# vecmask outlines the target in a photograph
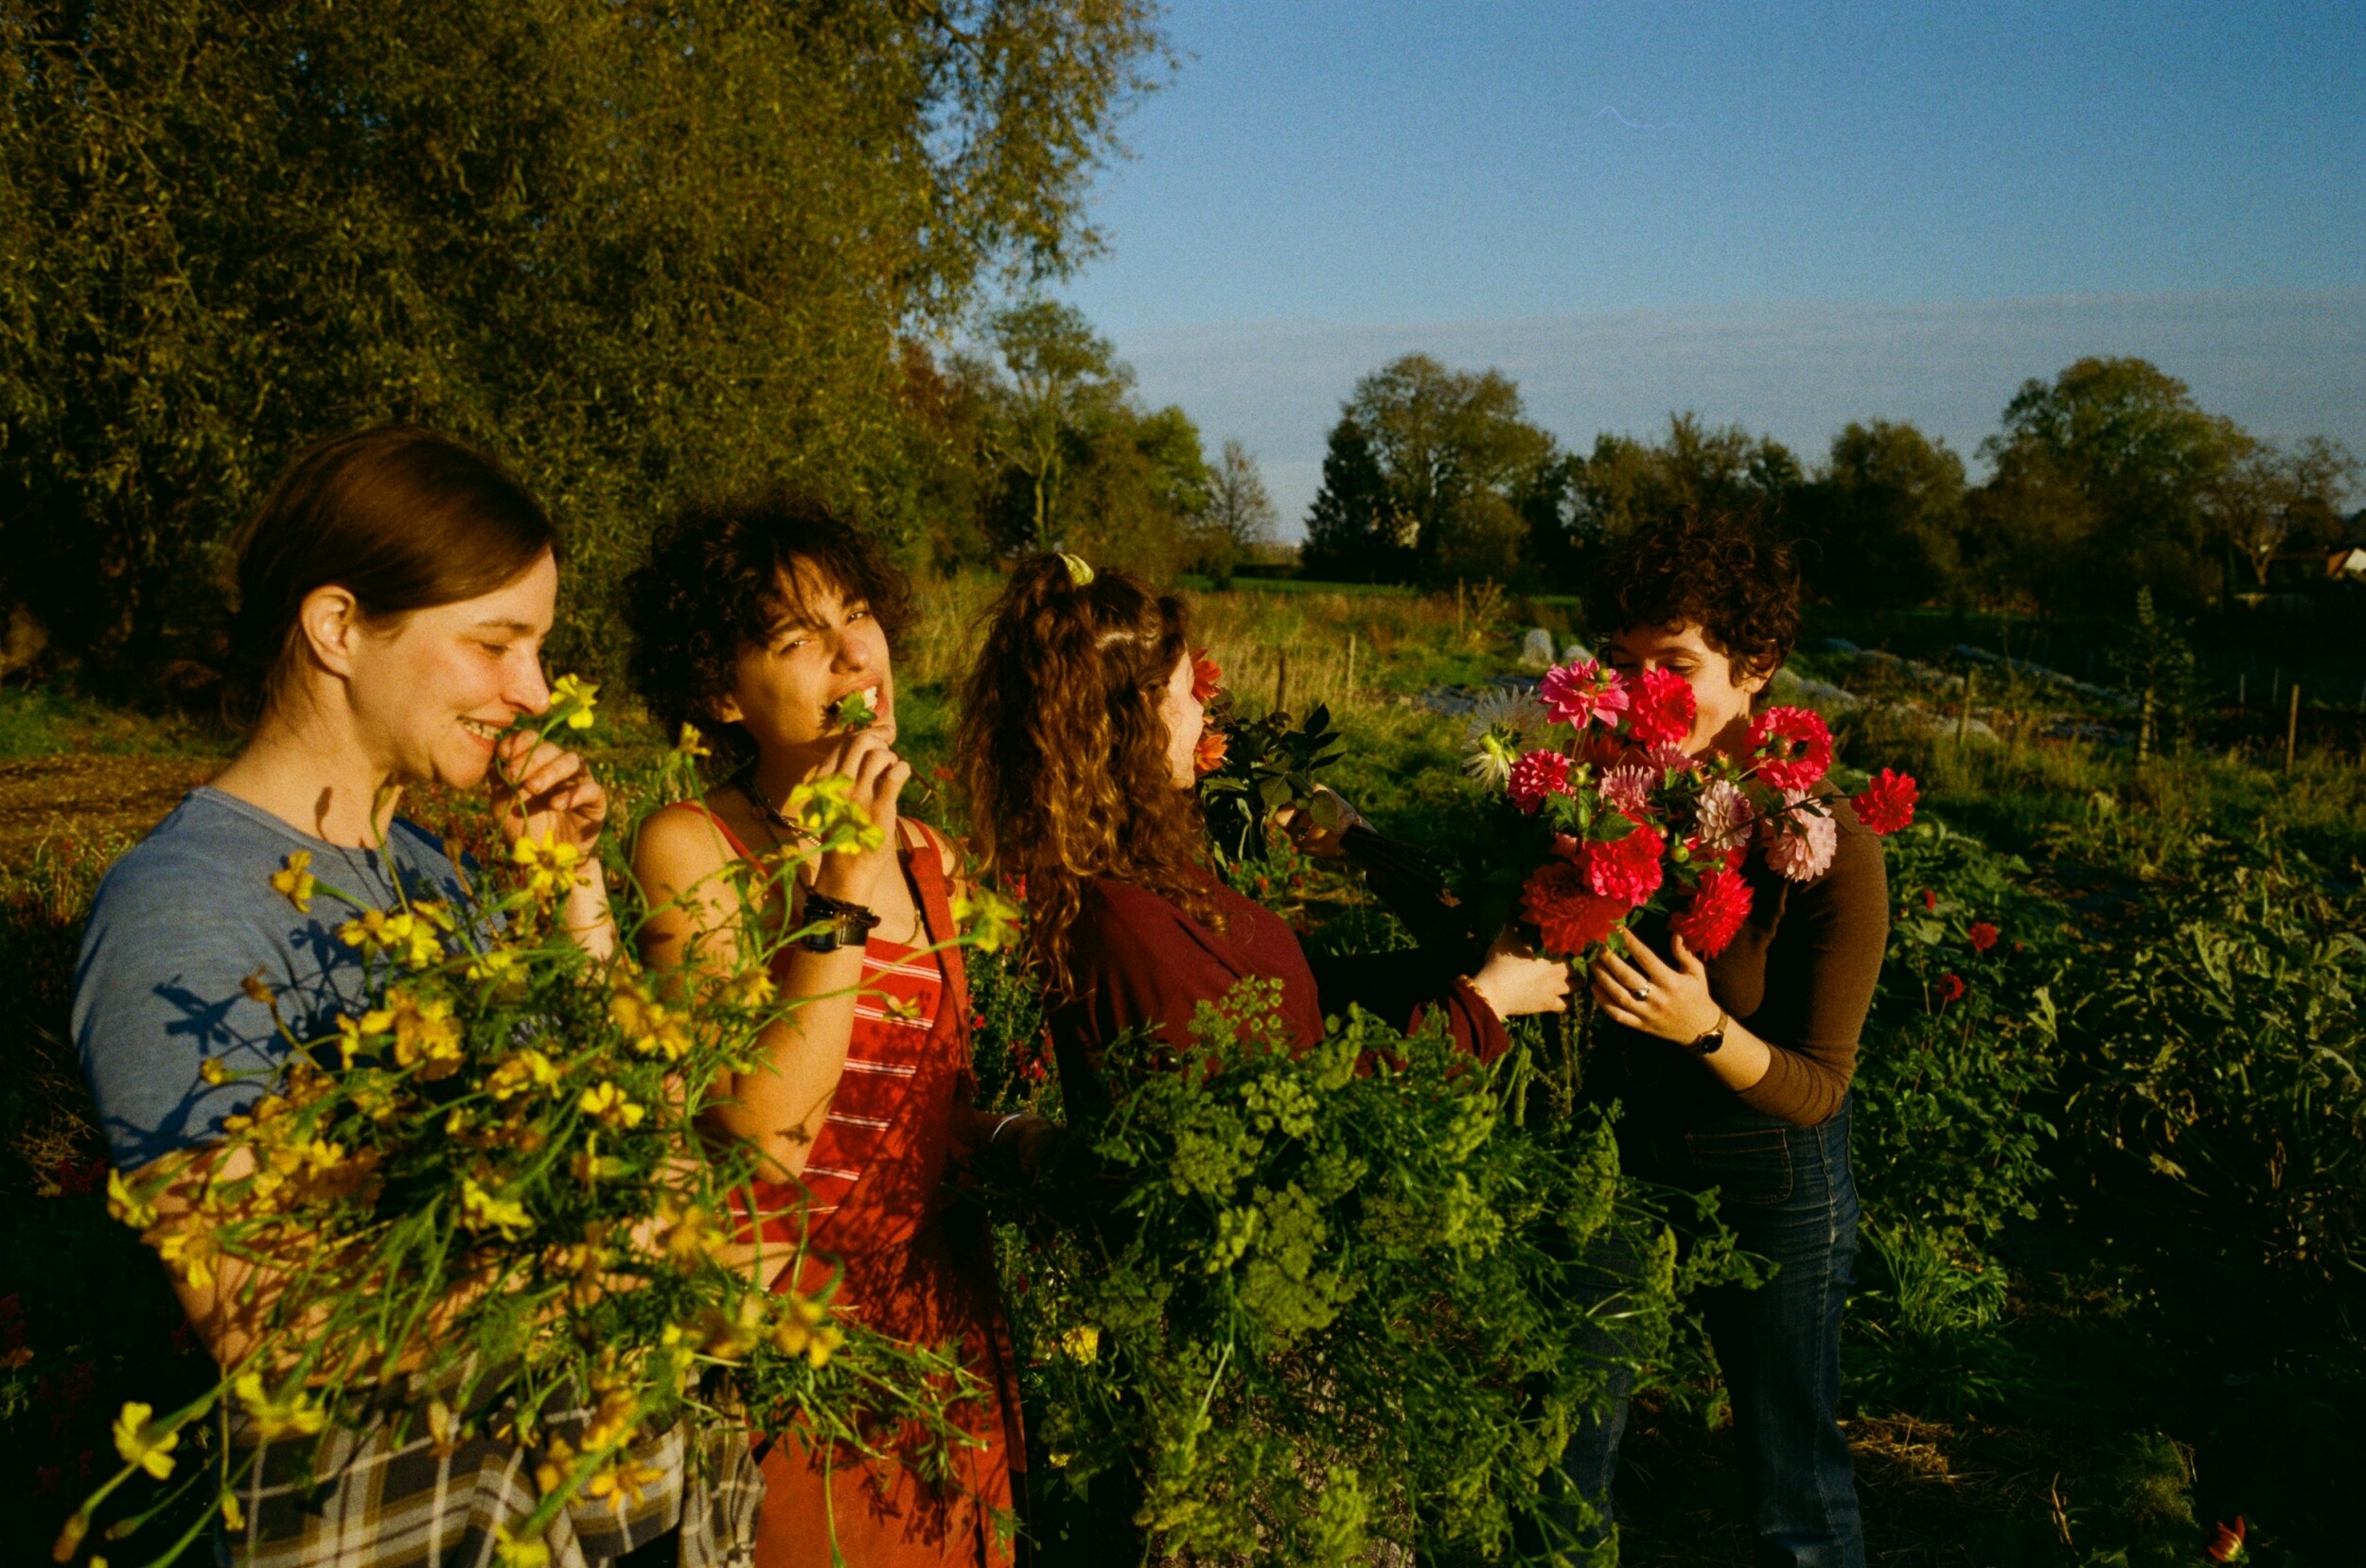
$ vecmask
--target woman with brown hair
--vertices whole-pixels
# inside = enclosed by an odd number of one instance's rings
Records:
[[[1067,1104],[1090,1103],[1104,1046],[1128,1029],[1150,1028],[1174,1046],[1187,1045],[1198,1005],[1219,1000],[1243,979],[1279,980],[1281,1019],[1300,1048],[1320,1040],[1326,1015],[1355,1000],[1404,1027],[1436,1008],[1461,1047],[1485,1060],[1507,1048],[1504,1018],[1563,1009],[1569,985],[1566,968],[1501,939],[1468,978],[1392,961],[1398,984],[1381,987],[1308,956],[1278,915],[1227,889],[1216,875],[1192,785],[1205,714],[1196,696],[1183,604],[1121,569],[1095,571],[1073,555],[1045,555],[1017,566],[992,616],[982,651],[965,684],[957,750],[972,810],[972,843],[986,863],[1025,885],[1030,940],[1055,1005],[1050,1021]]]
[[[604,955],[615,939],[596,853],[609,798],[580,759],[516,725],[551,703],[539,655],[555,618],[560,537],[521,484],[486,457],[427,430],[385,427],[325,441],[295,462],[238,537],[232,678],[252,727],[241,751],[112,868],[94,899],[77,975],[73,1029],[113,1159],[126,1172],[170,1161],[186,1172],[157,1207],[185,1212],[197,1184],[251,1172],[251,1153],[218,1154],[224,1123],[265,1094],[297,1039],[318,1039],[378,999],[361,953],[334,934],[360,908],[327,893],[330,884],[380,907],[402,894],[470,907],[471,887],[437,838],[397,814],[406,785],[486,788],[502,832],[572,846],[582,869],[562,901],[562,919],[584,947]],[[242,1523],[221,1544],[230,1559],[265,1568],[491,1560],[501,1541],[537,1509],[539,1450],[486,1435],[442,1446],[415,1412],[402,1422],[330,1436],[347,1456],[321,1487],[310,1484],[311,1438],[265,1443],[240,1488]],[[691,1565],[726,1561],[751,1529],[753,1485],[715,1487],[689,1467],[680,1427],[630,1455],[662,1478],[624,1507],[583,1499],[541,1538],[555,1568],[580,1568],[646,1551]],[[173,1277],[197,1334],[225,1366],[248,1353],[278,1278],[268,1267],[224,1254],[206,1285]],[[294,906],[272,885],[292,857],[308,857],[325,885],[309,907]],[[545,1409],[554,1426],[589,1415]]]
[[[1887,894],[1880,845],[1828,782],[1815,790],[1827,812],[1788,853],[1824,861],[1802,881],[1775,873],[1758,850],[1742,866],[1754,895],[1749,919],[1727,948],[1704,962],[1674,936],[1604,952],[1592,965],[1593,995],[1611,1025],[1588,1069],[1588,1094],[1625,1106],[1618,1136],[1625,1168],[1654,1183],[1721,1193],[1720,1214],[1744,1250],[1777,1264],[1774,1278],[1756,1290],[1723,1286],[1704,1299],[1704,1315],[1729,1391],[1757,1542],[1753,1561],[1764,1568],[1860,1568],[1865,1558],[1848,1445],[1837,1423],[1842,1314],[1851,1277],[1859,1208],[1848,1158],[1849,1084],[1887,941]],[[1639,531],[1613,552],[1588,588],[1587,620],[1606,636],[1605,659],[1625,674],[1669,669],[1687,680],[1697,702],[1688,752],[1746,754],[1754,711],[1791,648],[1799,625],[1799,582],[1788,552],[1745,520],[1683,513]],[[1623,1387],[1605,1418],[1574,1438],[1564,1463],[1575,1491],[1605,1517],[1625,1415]]]
[[[806,932],[776,953],[771,973],[782,995],[802,1003],[761,1037],[768,1066],[729,1085],[710,1122],[763,1153],[770,1177],[756,1187],[767,1239],[809,1249],[803,1277],[780,1281],[810,1292],[841,1268],[834,1308],[915,1345],[955,1344],[984,1391],[958,1412],[973,1442],[953,1453],[951,1484],[936,1484],[908,1465],[770,1439],[761,1456],[767,1489],[756,1550],[757,1568],[843,1562],[865,1568],[990,1568],[1012,1560],[1015,1471],[1024,1468],[1014,1366],[998,1291],[981,1236],[958,1236],[945,1207],[946,1175],[974,1148],[1027,1137],[1032,1129],[982,1118],[973,1109],[967,993],[950,907],[962,882],[955,845],[900,810],[910,766],[895,752],[897,708],[892,647],[909,614],[909,585],[876,544],[821,503],[779,493],[748,503],[687,508],[663,532],[629,589],[637,684],[661,717],[707,731],[727,777],[699,800],[657,811],[640,824],[632,865],[651,908],[640,940],[652,968],[734,968],[744,920],[751,915],[773,933]],[[796,848],[802,831],[785,806],[799,785],[836,774],[853,780],[853,801],[885,835],[876,850],[803,857],[797,879],[767,870],[767,858]]]

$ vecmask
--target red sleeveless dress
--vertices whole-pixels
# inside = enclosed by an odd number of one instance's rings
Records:
[[[832,1568],[834,1547],[848,1568],[1003,1568],[1013,1562],[1015,1472],[1024,1469],[1015,1358],[983,1233],[957,1235],[945,1215],[946,1176],[959,1156],[957,1129],[973,1104],[968,999],[960,948],[925,949],[956,934],[937,834],[906,819],[900,858],[923,922],[923,947],[869,940],[844,1071],[806,1165],[803,1184],[758,1184],[766,1239],[794,1245],[803,1225],[816,1260],[802,1283],[815,1289],[833,1264],[844,1270],[834,1308],[900,1340],[926,1345],[955,1343],[986,1391],[956,1413],[976,1442],[952,1455],[953,1484],[932,1485],[898,1463],[812,1450],[788,1436],[767,1444],[761,1466],[767,1485],[755,1553],[756,1568]],[[754,856],[720,819],[695,802],[744,859]]]

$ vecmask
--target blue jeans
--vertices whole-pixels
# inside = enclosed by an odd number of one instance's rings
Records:
[[[1845,1102],[1838,1117],[1819,1128],[1801,1128],[1739,1106],[1711,1125],[1676,1129],[1632,1117],[1620,1126],[1621,1156],[1631,1173],[1685,1190],[1721,1189],[1719,1212],[1744,1250],[1777,1265],[1774,1277],[1755,1291],[1723,1286],[1702,1298],[1704,1315],[1730,1396],[1753,1527],[1756,1568],[1864,1568],[1864,1547],[1850,1452],[1834,1418],[1840,1388],[1840,1333],[1857,1243],[1859,1207],[1848,1160],[1849,1112]],[[1607,1517],[1627,1414],[1628,1387],[1622,1374],[1606,1412],[1573,1437],[1562,1463],[1569,1487]],[[1605,1528],[1579,1533],[1580,1545],[1598,1544]],[[1603,1285],[1613,1295],[1622,1282],[1605,1275]],[[1575,1509],[1564,1509],[1563,1527],[1575,1523]],[[1616,1342],[1599,1330],[1606,1351]]]

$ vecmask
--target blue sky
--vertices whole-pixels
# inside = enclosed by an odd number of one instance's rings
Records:
[[[2085,353],[2144,353],[2190,381],[2204,403],[2269,434],[2333,433],[2366,454],[2366,4],[1718,5],[1179,1],[1168,18],[1180,69],[1127,120],[1133,157],[1104,175],[1093,207],[1110,248],[1063,291],[1116,340],[1152,402],[1181,401],[1213,445],[1238,435],[1259,453],[1292,531],[1315,485],[1323,435],[1357,376],[1411,348],[1515,376],[1537,420],[1578,446],[1602,429],[1651,432],[1676,407],[1771,432],[1814,455],[1847,417],[1913,417],[1969,453],[2019,382]]]

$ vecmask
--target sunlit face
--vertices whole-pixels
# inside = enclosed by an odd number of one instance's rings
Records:
[[[1683,624],[1668,626],[1637,625],[1610,637],[1605,656],[1610,666],[1630,678],[1653,669],[1667,669],[1684,678],[1695,693],[1696,719],[1685,749],[1696,756],[1715,749],[1739,753],[1747,739],[1753,696],[1764,687],[1771,672],[1738,674],[1732,658],[1713,646],[1698,625]]]
[[[762,644],[742,647],[731,690],[715,704],[715,718],[742,725],[763,754],[796,753],[833,743],[844,732],[836,719],[836,706],[856,692],[868,692],[876,717],[872,730],[892,744],[897,735],[891,658],[885,632],[864,598],[848,596],[835,579],[800,559],[791,591],[784,591],[782,610]]]
[[[1178,661],[1162,692],[1158,713],[1167,729],[1168,742],[1166,752],[1172,780],[1178,788],[1190,788],[1196,783],[1195,751],[1205,730],[1205,706],[1194,696],[1194,666],[1188,653]]]
[[[539,654],[554,620],[559,573],[547,552],[526,572],[485,596],[411,612],[380,626],[363,625],[352,642],[345,686],[359,733],[393,783],[434,783],[466,788],[484,782],[499,737],[519,716],[543,712],[550,702]]]

